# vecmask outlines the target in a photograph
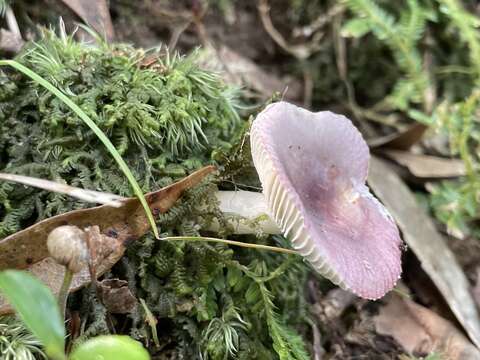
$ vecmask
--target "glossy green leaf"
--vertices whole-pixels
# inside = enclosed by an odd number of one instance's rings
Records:
[[[65,359],[64,351],[65,345],[65,333],[64,322],[61,316],[56,299],[48,287],[31,275],[25,272],[14,270],[7,270],[0,273],[0,290],[8,301],[13,307],[28,328],[40,341],[43,345],[48,356],[54,359]]]
[[[134,340],[128,336],[112,335],[106,336],[99,336],[91,339],[80,345],[74,350],[69,359],[72,360],[91,360],[95,359],[110,360],[149,360],[150,357],[147,351],[140,342]]]

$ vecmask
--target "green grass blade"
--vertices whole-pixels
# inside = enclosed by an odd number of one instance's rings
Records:
[[[159,234],[152,214],[146,201],[143,193],[133,175],[127,165],[110,140],[85,112],[62,92],[46,80],[25,66],[13,60],[0,60],[0,66],[11,66],[44,87],[62,101],[90,127],[90,128],[106,147],[113,157],[127,178],[136,195],[140,201],[144,209],[153,232],[156,238],[159,238]]]
[[[237,246],[247,248],[252,248],[258,250],[263,250],[281,253],[287,254],[300,255],[297,251],[289,249],[271,246],[258,244],[235,241],[223,239],[209,237],[193,236],[171,236],[159,239],[165,241],[193,241],[221,243],[229,245]]]

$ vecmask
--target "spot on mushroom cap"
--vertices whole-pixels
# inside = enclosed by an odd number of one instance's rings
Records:
[[[359,132],[347,118],[327,111],[314,113],[285,102],[270,104],[255,120],[251,130],[252,156],[263,187],[263,191],[272,216],[292,244],[311,264],[318,272],[343,288],[351,291],[364,298],[377,299],[393,288],[401,273],[401,241],[398,229],[393,220],[381,203],[370,193],[365,183],[368,174],[369,148]]]

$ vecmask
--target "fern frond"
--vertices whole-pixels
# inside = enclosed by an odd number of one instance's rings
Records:
[[[307,352],[306,353],[304,342],[300,336],[279,321],[277,313],[275,311],[275,306],[273,302],[273,298],[271,294],[263,283],[257,283],[263,300],[266,320],[270,331],[270,333],[273,343],[273,347],[279,356],[280,360],[307,360],[310,358]]]
[[[400,109],[406,109],[405,103],[414,102],[419,103],[429,85],[429,79],[427,73],[422,70],[422,59],[417,47],[419,41],[423,35],[426,21],[429,15],[428,12],[421,9],[416,0],[409,0],[409,11],[403,13],[398,22],[393,16],[383,9],[373,0],[345,0],[345,2],[352,12],[368,23],[367,29],[373,33],[378,39],[386,44],[390,49],[396,62],[405,74],[406,80],[410,83],[414,90],[410,92],[405,91],[405,86],[401,85],[397,85],[397,91],[394,95],[392,103],[397,107],[401,106]]]
[[[480,78],[480,36],[479,32],[480,22],[480,18],[465,9],[460,1],[456,0],[437,0],[440,6],[440,10],[450,18],[452,22],[458,29],[458,36],[469,48],[470,61],[476,71],[477,81],[477,85]]]

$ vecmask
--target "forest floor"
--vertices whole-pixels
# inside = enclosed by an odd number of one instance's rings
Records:
[[[404,56],[415,60],[405,67],[392,33],[390,44],[376,37],[380,30],[362,28],[360,11],[347,1],[248,0],[143,1],[111,0],[108,5],[103,1],[45,0],[31,4],[29,1],[19,0],[11,4],[22,32],[17,45],[6,44],[7,36],[0,38],[0,47],[6,56],[14,56],[23,42],[36,39],[36,25],[57,27],[61,15],[68,34],[78,22],[88,23],[109,41],[130,43],[137,48],[147,49],[161,45],[185,55],[201,48],[196,55],[199,64],[219,72],[227,84],[242,87],[242,99],[251,115],[272,99],[284,99],[312,110],[330,110],[350,117],[364,135],[376,160],[371,163],[369,186],[386,206],[400,227],[406,250],[403,252],[403,276],[395,290],[378,301],[368,301],[333,286],[318,285],[318,276],[308,275],[300,303],[307,307],[309,321],[301,330],[311,359],[480,359],[480,318],[477,310],[480,303],[480,242],[478,238],[478,193],[474,191],[473,200],[446,181],[463,181],[463,178],[477,176],[476,159],[478,138],[464,140],[462,133],[477,131],[478,99],[475,98],[474,64],[466,65],[471,57],[465,48],[446,38],[453,35],[455,23],[441,17],[440,5],[418,1],[425,11],[378,2],[399,19],[408,11],[420,11],[426,23]],[[474,125],[465,122],[447,125],[447,132],[439,125],[443,117],[462,116],[470,110]],[[468,14],[477,19],[476,8],[467,2]],[[90,35],[80,29],[76,37],[91,40]],[[460,70],[452,75],[454,61],[458,60]],[[448,53],[451,60],[441,63],[442,54]],[[459,94],[455,100],[445,94],[451,91]],[[421,64],[414,75],[417,54]],[[462,154],[462,146],[475,155]],[[474,109],[463,107],[470,99]],[[465,69],[468,79],[458,78]],[[474,52],[474,46],[468,42],[468,51]],[[469,170],[469,158],[475,165]],[[442,75],[455,77],[447,81]],[[465,203],[471,202],[471,212]]]

